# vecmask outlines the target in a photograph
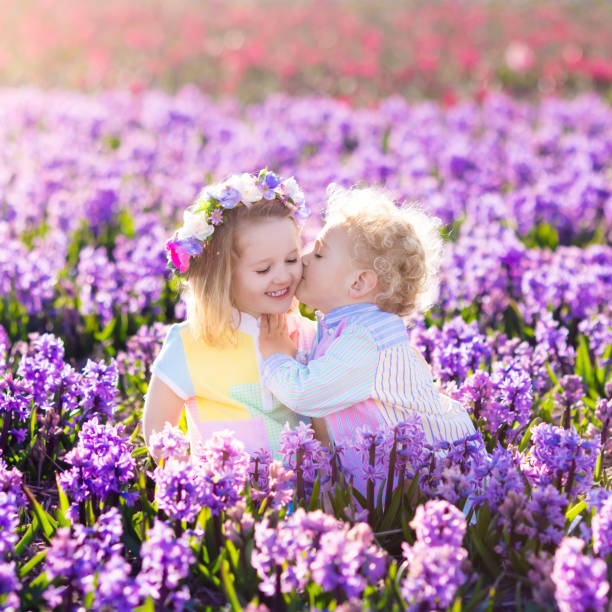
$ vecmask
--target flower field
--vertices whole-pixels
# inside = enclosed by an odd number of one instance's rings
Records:
[[[360,111],[332,98],[272,95],[255,105],[213,100],[191,86],[172,94],[154,90],[90,94],[22,88],[0,90],[0,235],[0,604],[8,609],[187,610],[394,610],[606,610],[612,576],[612,502],[611,479],[612,365],[612,109],[596,94],[526,103],[499,94],[449,107],[433,102],[410,103],[396,95]],[[424,320],[414,320],[410,332],[446,392],[466,403],[481,436],[449,447],[428,448],[413,421],[391,430],[356,432],[354,443],[362,455],[367,491],[353,490],[351,474],[341,471],[341,452],[330,458],[305,425],[283,436],[284,465],[263,454],[250,457],[224,433],[208,441],[197,463],[184,463],[187,445],[181,430],[167,429],[154,441],[164,467],[156,467],[145,450],[139,422],[150,369],[169,323],[185,315],[167,268],[163,246],[186,206],[205,182],[266,165],[301,182],[313,214],[303,233],[307,242],[318,228],[327,184],[383,183],[397,199],[416,199],[443,220],[447,244],[438,303]]]
[[[141,0],[132,2],[125,0],[24,0],[1,3],[0,83],[10,85],[35,84],[47,87],[102,89],[112,87],[139,89],[159,86],[173,91],[187,83],[195,83],[211,95],[233,95],[250,102],[264,99],[271,90],[303,95],[314,91],[361,105],[375,104],[378,99],[398,92],[410,99],[435,98],[450,104],[465,98],[479,99],[499,90],[530,98],[595,90],[612,97],[612,8],[606,0],[564,1],[411,1],[386,2],[382,11],[378,0],[311,0],[246,2],[237,0]]]

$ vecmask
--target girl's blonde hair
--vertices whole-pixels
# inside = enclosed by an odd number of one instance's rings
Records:
[[[326,214],[326,227],[340,226],[346,229],[354,249],[353,257],[358,264],[372,268],[377,274],[379,291],[376,296],[376,303],[381,310],[404,316],[417,310],[425,310],[431,306],[437,297],[438,283],[438,271],[443,251],[443,242],[439,230],[441,224],[440,220],[427,214],[415,203],[398,207],[383,190],[375,188],[357,188],[347,189],[334,184],[328,187],[328,204]]]
[[[224,222],[216,227],[211,240],[206,245],[202,253],[191,261],[184,290],[187,307],[187,316],[192,332],[196,338],[201,338],[209,344],[217,346],[236,343],[236,322],[233,318],[232,309],[236,307],[232,300],[231,286],[234,262],[240,255],[237,249],[237,234],[246,223],[260,223],[268,219],[293,218],[291,211],[278,200],[264,200],[248,205],[240,205],[224,213]]]

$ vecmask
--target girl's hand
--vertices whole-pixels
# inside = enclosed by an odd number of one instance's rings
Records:
[[[289,336],[286,319],[285,315],[262,315],[260,324],[259,345],[263,360],[275,353],[281,353],[286,354],[293,358],[296,355],[297,349],[295,342]]]

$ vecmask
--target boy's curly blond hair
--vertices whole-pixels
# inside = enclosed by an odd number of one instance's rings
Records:
[[[415,203],[399,207],[393,201],[383,190],[375,188],[357,188],[347,189],[334,184],[327,189],[328,197],[325,228],[338,227],[345,228],[354,247],[354,258],[358,264],[372,268],[377,274],[379,291],[376,296],[376,303],[381,310],[404,316],[412,313],[416,310],[426,310],[437,297],[438,281],[438,270],[443,251],[443,241],[439,233],[440,220],[427,214]]]

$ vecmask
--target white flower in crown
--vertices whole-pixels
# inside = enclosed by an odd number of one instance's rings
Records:
[[[239,175],[233,175],[228,179],[227,184],[235,189],[240,193],[242,203],[248,206],[248,205],[259,201],[263,198],[262,191],[258,185],[255,177],[247,173],[244,173]]]
[[[184,221],[183,225],[178,231],[178,239],[181,240],[194,237],[201,241],[206,240],[214,231],[214,226],[207,223],[205,212],[195,213],[189,210],[184,210]]]
[[[282,182],[279,186],[282,189],[284,189],[285,195],[289,196],[293,201],[297,208],[304,204],[305,198],[303,193],[294,177],[290,177]]]

